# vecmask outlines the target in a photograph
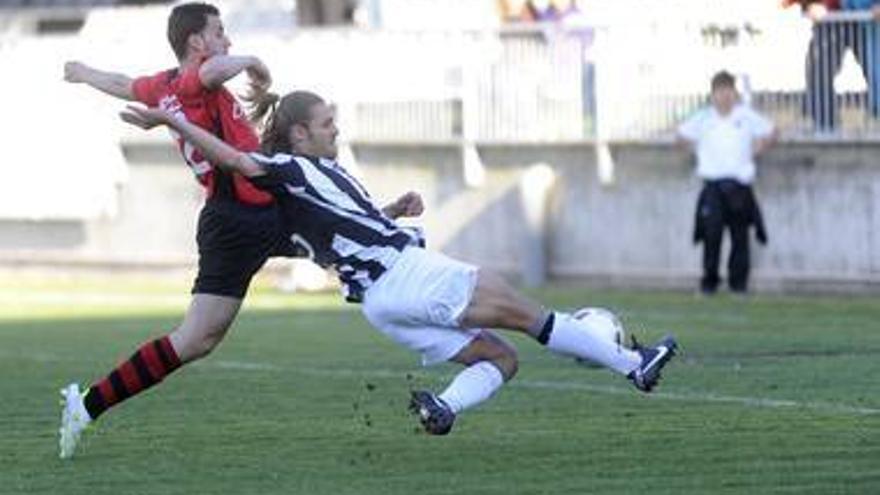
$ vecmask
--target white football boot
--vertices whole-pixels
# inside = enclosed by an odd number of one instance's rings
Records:
[[[60,391],[63,398],[61,403],[63,407],[62,412],[59,443],[60,451],[59,456],[63,459],[67,459],[72,457],[79,442],[83,430],[91,423],[92,419],[85,408],[83,400],[83,393],[81,393],[78,384],[72,383]]]

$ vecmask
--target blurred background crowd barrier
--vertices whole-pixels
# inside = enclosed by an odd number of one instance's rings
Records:
[[[817,25],[794,10],[763,0],[598,0],[564,3],[547,19],[510,18],[512,2],[488,0],[344,0],[328,1],[218,1],[235,52],[259,55],[273,71],[275,91],[312,88],[338,104],[344,160],[382,193],[422,187],[433,210],[426,219],[437,247],[505,271],[516,271],[524,254],[515,248],[521,236],[534,237],[510,219],[524,217],[516,183],[522,171],[536,164],[548,165],[560,179],[548,193],[547,222],[539,222],[547,273],[554,277],[585,276],[607,280],[651,280],[660,285],[681,285],[696,273],[696,252],[687,244],[694,182],[687,157],[669,146],[676,124],[706,102],[710,75],[723,68],[737,75],[744,100],[778,123],[785,144],[765,159],[770,170],[756,187],[765,189],[773,244],[756,258],[758,286],[763,273],[770,286],[785,287],[793,280],[811,284],[839,280],[873,287],[880,269],[876,191],[878,180],[871,155],[880,135],[875,87],[880,86],[880,45],[868,13],[830,14]],[[5,181],[0,182],[0,260],[8,266],[58,264],[187,266],[192,262],[194,217],[202,195],[176,157],[165,133],[130,130],[116,120],[121,103],[83,87],[63,83],[63,61],[73,59],[132,75],[150,74],[176,64],[163,34],[171,2],[103,0],[4,0],[0,5],[0,90],[6,97],[2,127]],[[819,237],[830,244],[811,250],[803,246],[805,237]],[[655,214],[665,223],[657,228],[641,217]]]

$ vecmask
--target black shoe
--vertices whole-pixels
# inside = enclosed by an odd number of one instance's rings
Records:
[[[445,435],[449,433],[454,423],[456,416],[445,402],[444,402],[431,392],[430,391],[412,391],[409,409],[413,414],[417,414],[426,432],[433,435]]]
[[[632,349],[641,356],[642,361],[638,368],[628,374],[626,378],[630,379],[635,387],[644,392],[649,392],[654,388],[661,377],[660,372],[665,365],[675,354],[678,346],[674,337],[669,334],[652,347],[645,347],[638,343],[632,335]]]

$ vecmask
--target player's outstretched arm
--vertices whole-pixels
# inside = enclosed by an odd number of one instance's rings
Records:
[[[203,154],[212,164],[241,174],[248,177],[252,177],[266,174],[263,168],[244,153],[227,144],[207,131],[185,120],[158,108],[148,108],[130,105],[119,115],[125,122],[144,129],[150,129],[160,125],[164,125],[177,131],[185,140],[200,150]]]
[[[216,88],[245,70],[250,80],[251,87],[266,91],[271,85],[271,75],[266,65],[258,58],[254,56],[244,56],[216,55],[205,61],[199,68],[199,77],[203,86],[210,89]]]
[[[129,101],[134,101],[135,97],[133,91],[133,79],[127,75],[99,70],[77,61],[70,61],[65,63],[64,68],[64,77],[65,81],[73,83],[84,83],[92,87],[117,98]]]

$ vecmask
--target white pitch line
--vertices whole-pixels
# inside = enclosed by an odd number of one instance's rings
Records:
[[[199,363],[198,366],[202,366],[234,370],[257,371],[283,371],[284,368],[270,364],[235,361],[210,361],[203,363]]]
[[[754,408],[783,409],[800,409],[828,413],[860,415],[880,415],[880,409],[875,408],[818,402],[805,402],[801,401],[742,396],[733,396],[696,392],[654,392],[644,398],[675,401],[732,404]],[[421,377],[423,372],[381,369],[361,370],[340,368],[288,367],[259,362],[216,360],[201,361],[194,366],[221,369],[263,372],[289,372],[317,376],[397,378],[410,374]],[[542,380],[515,380],[509,385],[516,388],[527,388],[543,390],[578,391],[616,395],[632,395],[636,393],[630,388],[562,381],[558,382]],[[0,349],[0,356],[22,358],[42,363],[79,361],[79,359],[63,357],[54,353],[43,352],[23,354]]]
[[[736,404],[748,407],[761,408],[773,408],[780,409],[784,408],[814,410],[812,411],[865,415],[871,415],[880,414],[880,409],[874,408],[815,402],[806,402],[791,400],[774,399],[755,397],[732,396],[691,392],[678,393],[660,392],[653,392],[647,397],[667,400],[714,403]],[[585,391],[618,395],[631,395],[633,391],[627,388],[595,385],[571,382],[556,382],[524,380],[520,382],[513,381],[511,385],[527,388],[580,391]]]
[[[880,409],[875,408],[816,402],[805,402],[801,401],[742,396],[733,396],[692,392],[675,393],[667,392],[653,392],[646,398],[675,401],[732,404],[754,408],[783,409],[801,409],[820,412],[860,415],[880,415]],[[283,367],[269,364],[234,361],[212,361],[203,365],[218,368],[253,371],[292,372],[320,376],[391,378],[399,378],[407,372],[379,369],[369,370],[309,368],[305,367]],[[557,382],[541,380],[515,380],[509,384],[514,387],[548,390],[579,391],[617,395],[635,395],[634,391],[630,388],[561,381]]]

